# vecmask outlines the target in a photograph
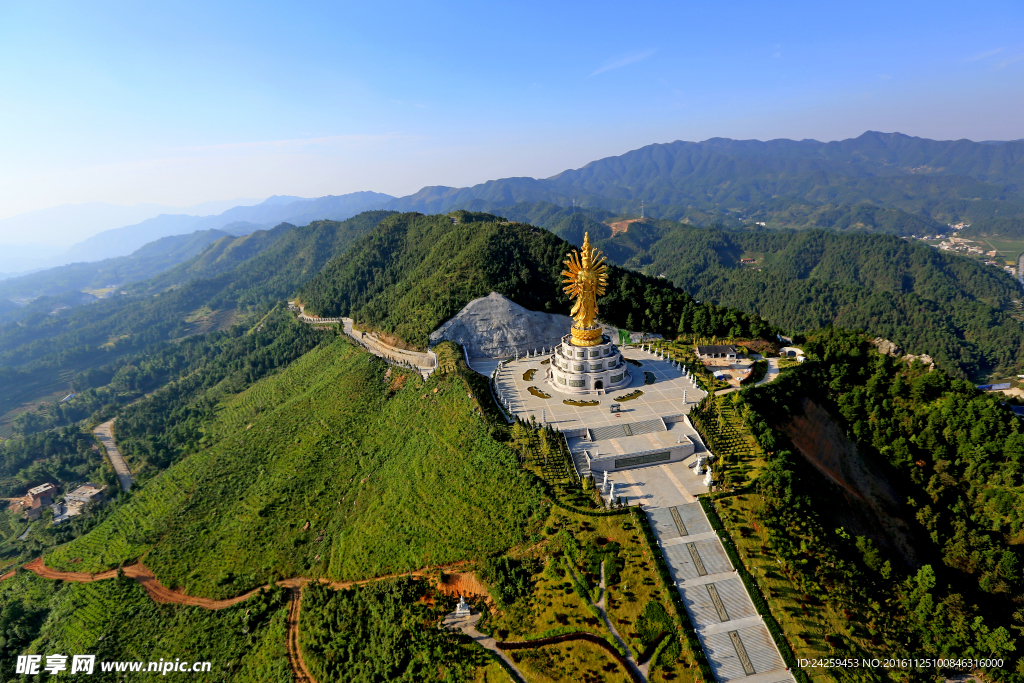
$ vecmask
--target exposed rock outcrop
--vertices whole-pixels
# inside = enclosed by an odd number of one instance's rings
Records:
[[[901,355],[902,351],[897,345],[890,341],[879,337],[874,339],[871,343],[877,349],[879,353],[893,357],[897,357]]]
[[[569,316],[531,311],[497,293],[493,292],[487,296],[473,300],[458,313],[432,333],[429,338],[431,346],[445,340],[449,340],[465,346],[470,357],[504,357],[558,344],[569,331],[572,321]]]

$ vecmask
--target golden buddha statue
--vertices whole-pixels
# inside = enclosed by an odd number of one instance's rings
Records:
[[[592,249],[589,240],[589,233],[585,233],[584,243],[579,251],[573,251],[564,262],[568,269],[562,271],[564,290],[574,301],[571,313],[574,320],[571,330],[571,343],[576,346],[594,346],[602,341],[602,329],[596,320],[598,314],[597,297],[604,295],[607,283],[607,267],[604,263],[606,259],[600,252]]]

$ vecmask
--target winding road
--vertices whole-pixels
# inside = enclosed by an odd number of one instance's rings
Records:
[[[345,589],[402,576],[425,577],[437,569],[450,570],[465,567],[466,561],[435,567],[428,567],[403,573],[392,574],[357,581],[333,582],[323,579],[313,579],[306,577],[295,577],[279,581],[277,585],[291,591],[287,622],[288,626],[287,644],[290,661],[297,683],[318,683],[304,663],[299,644],[299,618],[301,611],[302,588],[307,583],[316,580],[334,589]],[[192,606],[213,610],[220,610],[242,602],[270,585],[258,587],[232,598],[217,600],[189,595],[162,585],[149,569],[140,562],[121,568],[125,576],[138,582],[154,602]],[[43,558],[39,557],[24,565],[25,569],[44,579],[85,583],[111,579],[117,577],[118,569],[113,569],[97,573],[61,571],[46,566]],[[17,573],[13,570],[0,577],[0,581],[12,578]]]

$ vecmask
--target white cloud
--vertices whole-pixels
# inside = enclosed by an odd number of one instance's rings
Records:
[[[1000,47],[980,53],[966,59],[965,62],[972,62],[990,58],[1002,52],[1004,48]]]
[[[623,55],[610,60],[590,74],[591,77],[609,71],[621,68],[644,60],[650,57],[655,53],[656,49],[649,49],[647,51]]]
[[[1020,61],[1024,59],[1024,53],[1019,53],[1009,57],[999,62],[996,66],[997,69],[1002,69],[1010,65]]]

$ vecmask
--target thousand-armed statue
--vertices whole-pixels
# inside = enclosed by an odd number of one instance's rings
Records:
[[[605,263],[605,257],[591,246],[587,232],[581,250],[570,253],[564,262],[567,268],[562,274],[565,293],[573,299],[571,334],[563,336],[561,343],[553,351],[547,373],[548,384],[557,391],[573,394],[598,394],[628,386],[631,379],[622,355],[597,321],[597,298],[605,294],[608,281],[608,267]]]
[[[571,331],[573,344],[577,346],[593,346],[599,344],[602,339],[601,326],[597,324],[597,298],[605,293],[607,282],[607,268],[604,255],[592,248],[589,241],[589,233],[585,233],[585,237],[582,247],[579,251],[573,251],[564,262],[568,270],[562,271],[564,290],[574,301],[571,312],[574,322]]]

